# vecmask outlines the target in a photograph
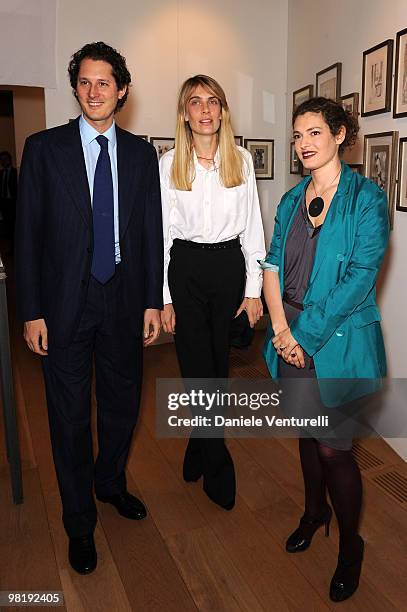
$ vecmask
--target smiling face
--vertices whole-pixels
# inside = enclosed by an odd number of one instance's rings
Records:
[[[293,131],[293,135],[296,152],[304,167],[309,170],[316,170],[325,166],[334,160],[338,158],[339,145],[343,142],[346,134],[346,129],[342,126],[336,136],[332,134],[329,127],[321,113],[308,112],[298,116],[295,120]]]
[[[118,102],[126,93],[127,87],[119,90],[112,72],[112,67],[108,62],[87,58],[81,61],[76,88],[76,92],[77,98],[85,118],[95,129],[101,133],[107,130],[112,124],[115,110]]]
[[[206,89],[200,85],[191,93],[186,105],[185,120],[189,122],[192,133],[198,135],[213,135],[217,133],[220,126],[222,107],[219,99]]]

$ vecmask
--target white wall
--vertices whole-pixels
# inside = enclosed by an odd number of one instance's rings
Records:
[[[58,125],[77,115],[78,108],[71,94],[66,71],[71,54],[87,42],[101,39],[119,49],[126,57],[134,82],[128,102],[117,118],[120,125],[136,133],[162,137],[174,135],[177,90],[185,78],[200,72],[216,77],[225,89],[232,112],[235,133],[248,138],[274,138],[276,152],[275,181],[259,181],[259,191],[266,228],[266,240],[270,240],[276,204],[285,187],[286,110],[285,106],[288,0],[254,0],[250,3],[231,0],[207,0],[203,3],[197,0],[151,0],[147,3],[140,0],[117,0],[114,4],[109,0],[72,0],[60,2],[57,17],[57,90],[46,90],[46,113],[47,127]]]
[[[362,68],[362,55],[364,51],[387,39],[395,39],[397,32],[407,27],[407,0],[393,0],[387,4],[379,0],[340,0],[311,0],[289,0],[289,9],[287,101],[287,142],[290,137],[291,130],[290,119],[292,107],[292,92],[309,83],[315,84],[315,73],[336,62],[342,62],[342,95],[353,92],[361,92]],[[390,377],[407,377],[407,330],[405,306],[407,299],[407,214],[395,211],[390,248],[380,277],[379,288],[379,298],[382,314]],[[391,112],[360,119],[361,129],[359,143],[350,154],[349,161],[361,164],[363,157],[363,134],[394,130],[399,131],[401,137],[407,136],[407,118],[393,119]],[[389,440],[403,457],[407,460],[407,440]],[[298,182],[294,175],[289,175],[287,166],[287,188]]]

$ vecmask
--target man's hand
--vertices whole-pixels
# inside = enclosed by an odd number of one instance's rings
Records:
[[[160,311],[159,309],[146,309],[144,313],[144,346],[147,346],[151,344],[158,338],[160,331],[161,326]]]
[[[235,315],[235,319],[240,315],[243,310],[245,310],[251,327],[252,329],[258,321],[263,315],[263,307],[262,302],[260,298],[249,298],[245,297]]]
[[[48,345],[48,334],[46,325],[44,319],[36,319],[38,320],[26,321],[24,324],[24,338],[30,350],[40,355],[47,355]]]
[[[164,331],[168,333],[175,334],[175,329],[176,317],[173,305],[170,303],[164,305],[164,309],[161,312],[161,321]]]

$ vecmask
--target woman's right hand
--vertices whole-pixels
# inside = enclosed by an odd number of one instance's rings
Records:
[[[176,318],[174,309],[172,304],[170,303],[164,305],[164,309],[161,312],[161,320],[162,326],[164,331],[168,333],[175,334],[175,328]]]

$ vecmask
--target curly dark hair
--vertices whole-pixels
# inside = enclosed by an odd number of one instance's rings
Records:
[[[345,111],[341,105],[333,100],[322,97],[314,97],[303,102],[294,110],[292,118],[292,127],[297,117],[309,112],[314,113],[321,113],[333,136],[336,136],[343,125],[346,130],[345,140],[340,144],[338,153],[341,155],[345,149],[351,146],[355,143],[359,129],[358,119],[347,111]]]
[[[96,61],[101,60],[110,64],[112,68],[112,73],[119,91],[126,86],[129,87],[131,82],[131,75],[127,68],[125,58],[115,49],[101,41],[87,44],[72,55],[68,68],[69,79],[73,90],[73,94],[77,97],[76,90],[79,71],[82,60],[87,59],[91,59]],[[128,95],[128,88],[126,92],[117,103],[116,112],[120,110],[125,103]]]

